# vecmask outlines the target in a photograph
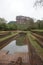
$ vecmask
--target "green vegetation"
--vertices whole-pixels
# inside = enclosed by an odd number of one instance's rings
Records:
[[[23,24],[21,20],[21,23],[17,23],[16,21],[10,21],[8,24],[7,21],[5,19],[1,18],[0,19],[0,31],[5,31],[3,30],[7,31],[8,29],[8,31],[13,30],[27,30],[25,31],[29,30],[38,29],[40,29],[38,30],[43,29],[43,20],[37,20],[35,23],[34,21],[31,17],[30,20],[26,21],[26,19],[24,23]]]
[[[35,49],[37,53],[41,58],[43,61],[43,48],[39,45],[35,39],[36,39],[31,33],[30,31],[28,34],[28,35],[30,42]]]
[[[38,30],[40,29],[36,29],[31,31],[39,32],[43,32],[43,29],[41,30],[42,29]]]
[[[5,37],[0,39],[0,42],[12,37],[19,33],[20,32],[14,32],[16,33],[12,32],[11,33],[11,34]]]
[[[27,25],[25,24],[17,24],[17,29],[20,30],[26,30],[27,29]]]
[[[15,22],[16,21],[12,21],[8,23],[6,23],[6,20],[2,18],[0,18],[0,31],[5,31],[9,30],[7,31],[12,30],[17,30],[17,26]]]

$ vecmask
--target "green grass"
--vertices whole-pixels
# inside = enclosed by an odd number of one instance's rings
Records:
[[[5,40],[9,38],[14,36],[15,35],[19,33],[20,32],[14,32],[16,33],[11,32],[13,33],[5,37],[0,39],[0,42]]]
[[[31,31],[43,32],[43,29],[39,30],[41,29],[36,29]]]
[[[28,32],[28,36],[30,41],[32,45],[35,49],[35,50],[37,53],[41,58],[43,61],[43,48],[39,45],[35,39],[36,39],[34,36],[29,33]]]

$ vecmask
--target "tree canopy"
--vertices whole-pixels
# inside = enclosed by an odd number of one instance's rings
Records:
[[[30,19],[27,23],[27,20],[25,24],[18,24],[14,21],[10,21],[9,23],[6,23],[6,20],[2,18],[0,18],[0,30],[25,30],[38,29],[43,29],[43,20],[37,20],[35,23],[34,21],[31,17]]]
[[[34,6],[43,6],[43,0],[36,0],[34,4]]]

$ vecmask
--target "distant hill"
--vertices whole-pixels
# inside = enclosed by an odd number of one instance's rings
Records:
[[[11,21],[7,24],[11,24],[16,23],[16,21]]]

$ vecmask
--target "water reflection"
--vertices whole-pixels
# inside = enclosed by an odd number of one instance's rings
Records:
[[[9,51],[9,54],[12,54],[16,52],[28,52],[28,45],[18,46],[16,44],[16,40],[13,41],[3,48],[2,50]]]

